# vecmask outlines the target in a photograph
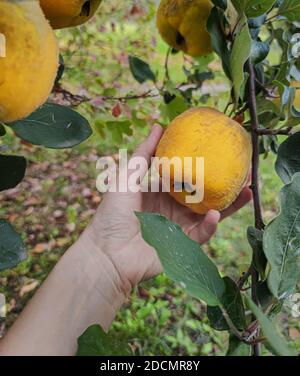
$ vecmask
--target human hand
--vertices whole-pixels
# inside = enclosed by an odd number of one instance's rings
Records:
[[[140,225],[134,213],[136,211],[159,213],[181,226],[184,232],[192,239],[202,244],[208,241],[216,231],[218,223],[223,219],[231,215],[244,206],[252,197],[250,189],[245,187],[235,202],[222,213],[212,209],[205,215],[199,215],[194,213],[189,209],[179,204],[166,192],[142,192],[134,193],[129,190],[125,193],[118,192],[105,194],[96,214],[87,232],[95,247],[99,248],[109,258],[116,269],[122,285],[120,289],[126,289],[125,294],[141,281],[152,277],[163,271],[155,250],[142,239],[140,231]],[[149,166],[163,131],[160,126],[154,126],[149,136],[134,153],[133,157],[139,156],[147,160]],[[129,176],[132,171],[128,170]],[[143,173],[147,173],[146,168]]]

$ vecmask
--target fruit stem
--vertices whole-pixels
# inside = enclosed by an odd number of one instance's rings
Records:
[[[168,48],[168,52],[167,50],[164,66],[165,72],[164,84],[165,86],[166,82],[170,80],[169,67],[169,59],[172,49],[170,48]]]
[[[249,75],[249,91],[248,102],[251,120],[251,128],[252,148],[253,152],[252,159],[252,172],[251,187],[253,195],[254,210],[255,222],[255,227],[260,230],[264,230],[264,224],[262,216],[262,212],[261,208],[259,192],[259,181],[258,177],[259,171],[259,135],[258,133],[259,123],[257,111],[256,94],[256,78],[254,68],[252,64],[250,58],[247,63],[247,68]],[[252,296],[253,301],[258,305],[257,289],[259,278],[258,271],[253,267],[251,271],[252,282],[251,286]],[[260,345],[255,343],[252,347],[252,356],[260,356]],[[257,318],[253,317],[254,321]]]

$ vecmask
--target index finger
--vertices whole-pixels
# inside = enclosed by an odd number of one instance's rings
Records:
[[[222,220],[233,214],[239,210],[247,204],[252,198],[252,192],[249,187],[244,187],[240,194],[236,200],[235,202],[222,212],[221,213],[221,220]]]

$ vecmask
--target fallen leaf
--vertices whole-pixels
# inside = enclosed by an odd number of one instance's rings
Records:
[[[62,247],[68,244],[69,244],[71,239],[69,238],[58,238],[57,240],[56,238],[56,243],[58,247]]]
[[[39,243],[32,249],[31,253],[34,254],[38,254],[42,253],[47,250],[48,250],[48,244],[46,243]]]
[[[64,214],[65,213],[61,210],[55,210],[53,214],[53,217],[57,219],[62,217]]]
[[[35,280],[29,284],[26,285],[22,287],[21,288],[19,292],[19,296],[22,297],[35,289],[39,284],[40,283],[36,280]]]
[[[70,223],[66,224],[66,229],[70,232],[74,232],[76,228],[76,224],[74,223]]]
[[[296,328],[289,328],[289,337],[292,339],[299,339],[300,337],[300,331]]]

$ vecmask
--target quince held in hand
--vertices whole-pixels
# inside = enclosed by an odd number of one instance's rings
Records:
[[[206,107],[200,107],[191,109],[183,113],[173,120],[167,128],[157,148],[156,157],[162,158],[166,157],[170,161],[174,157],[180,158],[182,164],[174,165],[169,169],[164,166],[163,158],[157,168],[164,179],[163,171],[169,171],[168,179],[170,179],[170,194],[179,203],[190,208],[194,213],[205,214],[211,209],[222,211],[233,203],[247,182],[251,163],[252,151],[250,136],[240,124],[215,109]],[[196,203],[186,203],[186,197],[191,195],[191,192],[186,190],[186,186],[192,186],[196,184],[196,157],[204,157],[204,198],[202,202]],[[192,162],[185,172],[184,158],[190,157]],[[182,176],[182,181],[174,181],[177,176]],[[181,192],[176,192],[178,185],[183,188]]]

